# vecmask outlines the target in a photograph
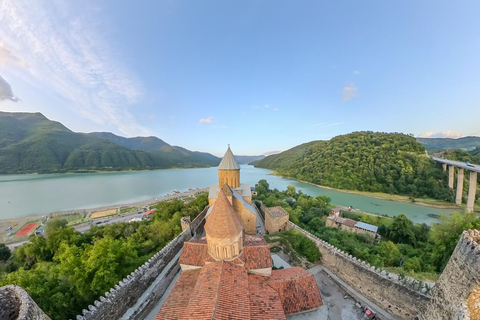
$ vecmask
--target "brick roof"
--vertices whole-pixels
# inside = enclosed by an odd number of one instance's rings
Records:
[[[323,305],[321,297],[313,274],[299,267],[285,269],[272,271],[272,275],[268,281],[269,285],[273,287],[279,294],[285,314],[296,313],[318,308]]]
[[[166,319],[179,319],[183,313],[186,306],[186,301],[190,301],[189,300],[193,292],[192,288],[194,288],[201,270],[196,270],[191,271],[187,272],[184,272],[180,275],[175,284],[174,289],[170,293],[167,298],[161,310],[161,315],[160,313],[156,316],[155,320]]]
[[[343,224],[348,226],[353,227],[357,224],[357,221],[347,218],[346,217],[342,223]]]
[[[273,265],[268,244],[262,239],[249,236],[245,236],[244,248],[240,255],[231,262],[237,265],[242,265],[248,270],[254,269],[271,268]],[[218,261],[209,255],[205,239],[203,237],[202,239],[185,242],[181,255],[178,262],[183,265],[196,266],[202,267],[207,262],[214,262]]]
[[[257,320],[272,319],[286,319],[281,300],[276,290],[271,287],[268,283],[268,277],[258,275],[250,274],[248,276],[249,283],[251,319]]]
[[[242,254],[240,256],[245,262],[245,268],[248,270],[254,269],[271,268],[273,267],[273,264],[269,247],[268,245],[259,245],[261,246],[244,247]]]
[[[278,216],[276,217],[284,216],[288,215],[288,213],[283,207],[279,206],[275,206],[273,207],[268,207],[268,210],[272,216]]]
[[[286,315],[315,309],[323,305],[313,274],[298,267],[273,271],[271,277],[249,274],[245,268],[226,261],[219,261],[205,266],[200,270],[191,270],[182,273],[178,279],[155,320],[185,319],[192,320],[214,319],[225,320],[236,319],[240,320],[245,319],[263,320],[268,319],[286,319]]]
[[[179,263],[184,265],[197,266],[203,266],[206,260],[210,255],[208,254],[207,247],[206,243],[193,242],[189,241],[184,243],[183,249],[179,259]]]
[[[224,192],[222,191],[218,193],[218,197],[213,208],[211,212],[206,219],[205,230],[207,234],[211,237],[218,238],[228,238],[232,237],[237,236],[243,231],[243,226],[236,213],[233,207],[229,201],[225,196]]]

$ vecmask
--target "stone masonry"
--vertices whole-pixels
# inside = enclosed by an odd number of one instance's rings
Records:
[[[18,286],[14,285],[8,285],[0,288],[0,320],[50,320],[50,318],[42,311],[25,290]]]
[[[322,262],[324,266],[330,270],[348,284],[390,313],[395,316],[402,319],[418,319],[418,315],[423,308],[430,302],[430,296],[426,294],[426,290],[418,291],[414,284],[414,279],[404,282],[400,281],[396,275],[390,274],[383,270],[379,269],[344,252],[313,235],[290,222],[288,222],[288,228],[300,231],[315,243],[322,254]]]
[[[421,317],[422,320],[451,319],[459,320],[480,319],[480,232],[477,230],[464,231],[448,263],[432,291],[432,299],[431,303],[427,305]]]

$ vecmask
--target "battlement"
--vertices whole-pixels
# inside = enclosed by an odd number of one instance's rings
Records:
[[[301,232],[316,244],[322,254],[322,264],[351,286],[390,313],[402,319],[415,319],[422,307],[429,303],[431,298],[430,293],[431,286],[409,277],[401,277],[395,274],[389,273],[366,262],[356,258],[292,223],[288,221],[288,229],[293,229]]]
[[[51,319],[42,311],[25,290],[18,286],[14,285],[9,285],[0,288],[0,319],[5,320],[26,319],[47,320]]]

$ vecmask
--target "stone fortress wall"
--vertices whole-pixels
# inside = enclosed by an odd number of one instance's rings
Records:
[[[27,319],[44,320],[50,320],[50,318],[42,311],[25,290],[18,286],[14,285],[10,285],[0,288],[0,319],[3,320]]]
[[[390,274],[383,270],[377,268],[346,253],[313,235],[292,223],[288,221],[288,229],[294,229],[301,232],[315,243],[322,254],[322,264],[356,290],[393,315],[402,319],[416,319],[419,313],[423,310],[430,301],[432,297],[428,294],[429,288],[419,288],[418,283],[414,279],[406,278],[404,282],[394,274]]]
[[[134,306],[139,298],[145,293],[150,286],[154,283],[155,287],[146,298],[145,301],[141,301],[136,309],[131,312],[127,319],[143,319],[145,315],[149,312],[154,305],[163,295],[173,279],[180,269],[179,264],[173,259],[178,260],[178,255],[183,246],[183,243],[191,238],[191,234],[189,229],[185,230],[162,249],[153,256],[143,265],[138,268],[112,288],[86,309],[82,310],[82,314],[76,317],[77,320],[114,320],[122,318],[130,307]],[[196,230],[202,223],[208,210],[208,205],[191,223],[192,230]],[[160,275],[163,279],[158,279]]]
[[[466,230],[462,235],[447,265],[432,291],[432,300],[423,313],[420,318],[423,320],[444,319],[467,320],[480,319],[480,231],[476,230]]]

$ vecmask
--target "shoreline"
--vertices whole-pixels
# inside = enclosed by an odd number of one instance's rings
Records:
[[[438,209],[458,209],[463,210],[462,208],[454,204],[448,205],[450,204],[431,204],[416,200],[413,202],[407,199],[396,199],[378,196],[370,194],[372,193],[355,190],[336,189],[336,188],[321,185],[287,176],[280,175],[276,173],[270,174],[273,175],[284,178],[293,179],[313,186],[336,191],[350,194],[354,194],[366,197],[382,200],[396,202],[405,203]],[[407,196],[396,195],[399,197],[405,197]],[[387,194],[384,195],[388,196]]]
[[[97,207],[86,209],[78,209],[59,211],[42,214],[29,215],[22,217],[0,219],[0,243],[3,243],[14,238],[14,236],[7,237],[7,233],[11,232],[14,234],[20,230],[23,225],[28,222],[36,222],[41,221],[43,216],[55,217],[59,217],[71,215],[79,213],[91,215],[96,212],[114,209],[131,208],[147,206],[161,202],[185,197],[194,196],[199,193],[208,192],[208,187],[204,188],[193,190],[170,194],[142,201]],[[13,227],[12,231],[5,231],[9,227]],[[101,219],[102,217],[97,218]]]

